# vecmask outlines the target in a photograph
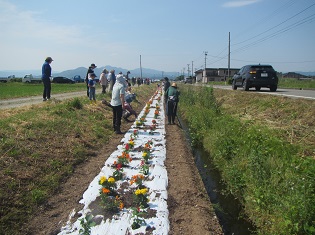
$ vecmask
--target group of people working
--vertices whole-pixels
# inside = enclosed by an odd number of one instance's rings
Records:
[[[137,118],[137,114],[132,108],[131,103],[136,97],[135,93],[131,93],[131,86],[128,80],[128,72],[126,77],[120,72],[116,77],[114,69],[109,72],[104,68],[101,74],[99,82],[102,87],[102,93],[105,94],[109,83],[109,91],[112,93],[110,102],[108,102],[104,99],[102,103],[108,106],[112,109],[113,115],[113,128],[116,134],[124,134],[121,131],[121,119],[124,118],[128,123],[129,121],[128,117],[133,115]],[[96,83],[95,80],[96,74],[95,76],[94,70],[97,66],[92,63],[87,72],[86,77],[87,90],[87,94],[90,100],[95,100],[95,87]]]
[[[136,95],[131,93],[131,86],[128,80],[128,72],[127,75],[127,80],[121,72],[116,76],[115,73],[115,69],[108,72],[105,68],[101,73],[99,82],[102,87],[102,93],[105,93],[109,83],[109,89],[112,93],[111,99],[110,103],[105,100],[102,101],[102,103],[112,108],[113,114],[113,128],[116,134],[122,134],[121,129],[121,120],[123,116],[123,111],[125,109],[124,118],[127,122],[129,116],[133,115],[137,118],[137,113],[133,110],[130,104],[136,97]],[[177,89],[177,85],[174,81],[171,85],[169,80],[166,76],[164,79],[164,92],[166,108],[166,113],[168,117],[168,124],[175,124],[175,119],[177,111],[177,107],[179,100],[179,92]],[[44,86],[43,97],[43,101],[49,100],[51,97],[51,64],[53,60],[51,57],[47,57],[42,67],[42,79]],[[89,66],[86,76],[87,95],[92,102],[92,100],[96,101],[95,96],[95,91],[96,83],[95,78],[97,77],[93,70],[97,67],[94,63]]]

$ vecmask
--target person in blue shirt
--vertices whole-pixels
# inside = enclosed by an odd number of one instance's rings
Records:
[[[116,80],[115,70],[111,70],[108,76],[109,86],[109,91],[112,92],[114,84],[115,84]]]
[[[51,57],[47,57],[45,60],[44,64],[42,66],[42,76],[41,76],[44,86],[43,97],[43,101],[46,101],[50,99],[51,97],[51,68],[50,64],[51,64],[53,60]]]
[[[89,74],[94,73],[94,69],[97,67],[93,62],[89,67],[87,72],[86,74],[85,83],[86,81],[87,91],[87,97],[89,97],[89,84],[88,86],[89,78]]]

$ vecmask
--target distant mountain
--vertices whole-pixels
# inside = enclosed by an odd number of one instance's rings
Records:
[[[165,72],[157,70],[144,68],[142,70],[142,77],[144,78],[159,79],[166,76],[172,79],[178,76],[178,72]],[[114,70],[116,75],[120,72],[121,72],[125,75],[126,75],[128,71],[130,71],[130,73],[129,77],[141,77],[141,72],[140,68],[134,69],[132,70],[128,70],[123,68],[110,66],[111,65],[106,65],[108,66],[97,67],[94,71],[97,76],[99,76],[105,67],[108,71],[109,71],[113,69]],[[79,75],[84,78],[86,76],[87,68],[81,67],[71,70],[64,71],[59,73],[53,73],[53,76],[59,76],[72,77],[76,75]]]
[[[178,76],[178,72],[167,72],[151,69],[146,68],[142,68],[142,77],[144,78],[159,79],[163,77],[168,77],[172,79]],[[99,77],[99,76],[105,67],[108,71],[114,69],[115,71],[116,76],[119,72],[122,72],[125,76],[129,70],[130,72],[129,78],[130,77],[139,77],[141,76],[141,72],[140,68],[130,70],[118,67],[114,67],[109,65],[106,66],[98,67],[94,70],[97,76]],[[83,67],[77,67],[79,68],[68,70],[67,70],[60,72],[54,72],[53,70],[52,76],[56,77],[57,76],[62,76],[71,78],[72,77],[76,75],[80,75],[81,77],[85,78],[87,70],[87,68]],[[17,77],[22,77],[26,74],[33,74],[33,76],[37,77],[41,76],[41,71],[39,70],[29,70],[19,71],[7,70],[5,71],[0,71],[0,77],[6,77],[10,75],[14,75]]]
[[[295,73],[297,73],[307,76],[315,76],[315,72],[307,72],[295,71]]]

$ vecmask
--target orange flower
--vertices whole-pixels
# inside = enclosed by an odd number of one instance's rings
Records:
[[[121,202],[119,207],[121,211],[124,207],[124,204]]]
[[[110,191],[110,190],[106,188],[102,188],[102,192],[105,194],[109,193]]]

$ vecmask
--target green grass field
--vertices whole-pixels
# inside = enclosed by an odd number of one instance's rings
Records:
[[[0,100],[5,99],[33,96],[42,95],[43,91],[43,85],[42,83],[38,83],[30,84],[18,82],[10,82],[6,83],[0,83]],[[52,83],[52,95],[58,93],[72,92],[79,91],[83,91],[87,88],[86,87],[85,83],[65,84],[56,84]]]
[[[300,80],[293,78],[279,78],[278,88],[282,88],[301,89],[315,89],[315,81],[314,79],[310,80]],[[225,83],[226,82],[216,82],[218,81],[213,82],[209,82],[209,84],[218,85],[231,85],[231,80],[230,80]]]

